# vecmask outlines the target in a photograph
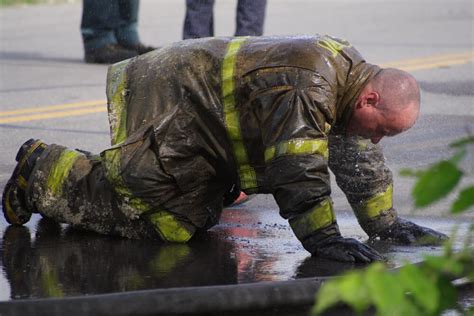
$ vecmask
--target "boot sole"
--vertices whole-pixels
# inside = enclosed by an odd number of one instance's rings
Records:
[[[14,182],[9,180],[6,185],[3,192],[2,199],[2,205],[4,216],[6,220],[9,224],[19,225],[23,225],[24,223],[28,222],[31,216],[31,213],[24,210],[20,211],[21,206],[14,207],[11,202],[11,196],[13,199],[15,194],[14,190],[18,190],[18,186]],[[23,213],[23,216],[19,216],[18,213]]]
[[[31,216],[31,212],[24,210],[21,206],[19,200],[16,208],[12,203],[11,198],[15,196],[15,189],[17,195],[19,189],[26,190],[27,184],[27,180],[20,174],[29,156],[33,152],[40,146],[46,146],[43,142],[39,140],[30,139],[21,146],[16,155],[15,159],[18,163],[14,170],[3,191],[2,198],[2,207],[5,219],[11,224],[21,225],[27,222]],[[22,212],[24,214],[19,216]]]

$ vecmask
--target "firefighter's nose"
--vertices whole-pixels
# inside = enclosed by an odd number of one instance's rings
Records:
[[[377,137],[372,137],[371,140],[373,144],[375,144],[379,143],[379,142],[383,137],[384,136],[379,136]]]

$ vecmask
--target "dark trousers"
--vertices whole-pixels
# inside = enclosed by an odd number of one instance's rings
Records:
[[[214,0],[186,0],[186,12],[183,33],[183,39],[197,38],[214,36],[214,25],[213,12]],[[266,5],[266,0],[239,0],[237,5],[236,20],[236,36],[258,36],[263,34],[263,29]]]
[[[84,44],[85,50],[99,48],[111,44],[119,44],[132,45],[139,42],[139,38],[137,29],[138,21],[139,0],[83,0],[83,6],[81,28],[81,32]]]

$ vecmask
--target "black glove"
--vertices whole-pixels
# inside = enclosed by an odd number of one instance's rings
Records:
[[[319,244],[313,255],[323,258],[345,262],[350,262],[369,263],[375,261],[382,261],[384,258],[375,250],[353,238],[345,238],[341,236],[330,236]]]
[[[317,230],[311,235],[302,241],[304,248],[310,252],[314,257],[345,262],[358,263],[369,263],[373,261],[380,261],[384,259],[377,251],[362,243],[352,238],[345,238],[341,236],[336,222],[322,229]]]
[[[383,240],[391,241],[396,243],[408,245],[439,245],[449,238],[446,235],[429,228],[424,227],[398,217],[397,217],[394,223],[384,230],[371,237],[379,237]]]

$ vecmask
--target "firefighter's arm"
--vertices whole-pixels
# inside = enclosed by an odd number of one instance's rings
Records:
[[[378,238],[402,244],[438,244],[447,239],[446,235],[418,225],[400,218],[393,206],[393,188],[392,173],[386,165],[381,146],[373,143],[369,140],[358,137],[348,137],[337,135],[331,135],[329,148],[331,159],[329,163],[331,169],[335,175],[337,184],[344,192],[354,211],[361,226],[371,239]]]
[[[274,196],[280,207],[280,212],[283,217],[289,219],[290,225],[296,236],[301,242],[304,248],[314,256],[333,260],[351,262],[362,262],[366,263],[376,260],[382,260],[382,258],[376,251],[354,239],[341,237],[330,197],[329,179],[323,157],[316,154],[302,155],[286,155],[272,161],[267,170],[271,174],[273,191]]]
[[[271,108],[271,113],[264,113],[263,140],[266,147],[265,154],[266,172],[270,188],[279,206],[282,217],[287,218],[293,231],[306,250],[316,256],[334,260],[354,262],[369,262],[383,259],[376,251],[354,239],[343,238],[339,232],[330,196],[330,179],[327,166],[328,152],[327,127],[331,109],[327,106],[328,94],[321,86],[313,86],[294,81],[292,85],[287,85],[283,87],[276,87],[272,90],[266,89],[262,97],[266,100],[265,106]],[[299,80],[306,74],[300,74]],[[308,81],[315,83],[318,79]]]

